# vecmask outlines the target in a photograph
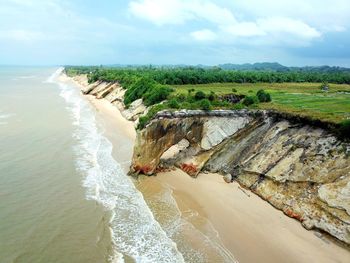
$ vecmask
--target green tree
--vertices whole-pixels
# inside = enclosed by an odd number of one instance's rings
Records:
[[[200,108],[203,110],[210,110],[211,108],[211,104],[209,100],[207,99],[202,99],[199,103]]]
[[[242,103],[243,105],[248,106],[249,106],[255,103],[255,100],[253,96],[247,96],[243,99]]]
[[[256,94],[259,101],[260,102],[269,102],[271,101],[271,97],[269,93],[266,92],[262,89],[258,91],[257,94]]]
[[[173,98],[169,100],[168,105],[170,108],[179,109],[180,107],[180,105],[176,98]]]
[[[202,91],[197,91],[195,94],[195,99],[197,100],[201,100],[205,98],[206,97],[204,92]]]

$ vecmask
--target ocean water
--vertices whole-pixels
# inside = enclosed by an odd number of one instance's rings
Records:
[[[104,135],[103,127],[96,121],[96,113],[89,103],[82,97],[76,87],[58,81],[57,76],[62,69],[52,68],[10,67],[0,67],[0,262],[162,262],[184,262],[184,257],[156,220],[143,198],[142,194],[136,189],[130,178],[126,176],[120,165],[111,155],[112,145]]]
[[[172,192],[169,188],[153,184],[151,192],[141,188],[138,182],[127,176],[118,160],[126,161],[121,149],[131,147],[125,139],[113,140],[115,149],[107,138],[103,117],[80,92],[73,83],[60,81],[58,77],[63,68],[0,67],[0,263],[41,262],[79,263],[120,262],[155,263],[180,262],[233,262],[234,258],[223,246],[215,230],[207,219],[203,218],[195,211],[180,212]]]

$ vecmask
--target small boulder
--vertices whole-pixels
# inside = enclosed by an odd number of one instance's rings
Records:
[[[223,178],[226,183],[230,183],[234,180],[233,179],[232,175],[228,173],[228,175],[227,173],[224,177],[223,175]]]

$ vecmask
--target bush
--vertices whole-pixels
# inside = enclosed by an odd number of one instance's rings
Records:
[[[147,106],[150,106],[166,100],[169,95],[172,91],[170,87],[160,85],[158,84],[143,95],[144,100],[144,104]]]
[[[325,91],[329,89],[329,86],[327,82],[323,82],[320,87],[321,90]]]
[[[158,104],[151,107],[146,115],[139,118],[139,122],[137,126],[137,129],[143,129],[148,123],[158,112],[163,110],[166,109],[166,105],[162,104]]]
[[[176,98],[173,98],[169,100],[168,105],[170,108],[179,109],[180,107],[180,105]]]
[[[149,121],[149,118],[146,116],[142,116],[139,118],[139,122],[137,128],[138,129],[142,129],[146,126]]]
[[[203,110],[210,110],[211,106],[211,104],[209,100],[207,99],[202,99],[199,103],[200,108]]]
[[[261,102],[269,102],[271,101],[271,97],[269,93],[266,92],[262,89],[257,92],[257,97],[260,103]]]
[[[142,98],[142,96],[152,89],[153,89],[156,84],[155,81],[149,78],[145,77],[141,77],[136,80],[127,90],[125,94],[124,102],[127,106],[136,100]]]
[[[244,104],[242,105],[249,106],[255,103],[255,98],[252,96],[247,96],[243,99],[242,104]]]
[[[191,88],[192,89],[188,89],[188,94],[191,95],[191,93],[195,91],[195,89]]]
[[[211,91],[211,92],[208,97],[209,101],[214,101],[216,97],[215,93]]]
[[[244,108],[243,104],[241,103],[237,103],[233,105],[232,109],[235,110],[239,110]]]
[[[232,88],[232,92],[234,93],[238,91],[234,88]]]
[[[198,91],[194,94],[196,95],[194,96],[196,100],[201,100],[206,98],[204,97],[206,97],[204,92],[200,91]]]
[[[346,120],[340,123],[339,133],[342,138],[346,138],[349,139],[350,137],[350,120]]]
[[[179,94],[177,98],[179,99],[177,100],[184,101],[186,100],[186,96],[183,94]]]

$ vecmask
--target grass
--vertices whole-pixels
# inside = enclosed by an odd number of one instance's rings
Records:
[[[255,95],[258,90],[263,89],[271,94],[272,102],[268,103],[261,103],[256,106],[262,109],[273,109],[284,112],[297,114],[335,123],[339,123],[350,118],[350,85],[342,84],[329,84],[330,89],[328,93],[320,90],[320,83],[258,83],[248,84],[226,83],[216,83],[214,84],[192,85],[185,85],[173,86],[178,94],[188,94],[188,89],[194,89],[197,91],[202,91],[207,94],[213,91],[218,95],[232,93],[247,95]],[[349,94],[338,93],[340,92],[348,92]]]

